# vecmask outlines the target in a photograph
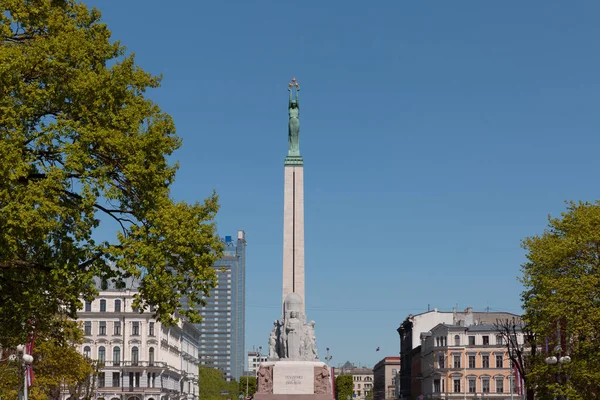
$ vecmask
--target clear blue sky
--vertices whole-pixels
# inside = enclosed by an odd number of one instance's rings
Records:
[[[247,234],[247,347],[266,345],[272,321],[278,317],[281,289],[283,189],[283,162],[287,149],[287,83],[294,75],[302,85],[301,150],[305,163],[307,303],[308,317],[317,321],[317,339],[322,356],[330,346],[334,364],[350,360],[367,366],[399,351],[397,326],[409,313],[426,312],[428,305],[449,311],[454,306],[519,312],[521,286],[517,280],[524,257],[520,239],[543,231],[548,214],[557,215],[564,209],[563,200],[593,200],[599,198],[600,98],[600,3],[593,1],[437,1],[215,1],[93,0],[116,38],[136,54],[138,65],[155,74],[164,74],[163,86],[149,94],[174,120],[184,145],[174,156],[182,165],[172,192],[176,200],[199,201],[216,188],[223,204],[218,219],[220,235],[233,235],[240,228]]]

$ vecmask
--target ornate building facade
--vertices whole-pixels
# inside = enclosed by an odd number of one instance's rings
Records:
[[[430,331],[421,334],[422,343],[421,347],[422,367],[422,391],[424,398],[459,399],[473,399],[480,398],[506,400],[516,397],[516,386],[514,382],[514,373],[507,351],[507,345],[495,326],[490,324],[470,325],[472,326],[439,324]],[[519,332],[516,338],[517,343],[523,344],[523,335]]]
[[[110,288],[105,285],[94,302],[84,302],[84,308],[78,312],[78,319],[84,330],[85,337],[81,347],[81,352],[88,357],[97,361],[98,371],[96,378],[95,398],[107,400],[165,400],[175,398],[182,400],[198,400],[199,386],[198,376],[199,360],[198,353],[200,338],[200,332],[194,325],[180,321],[176,326],[166,327],[153,319],[151,312],[141,313],[131,307],[135,290]]]

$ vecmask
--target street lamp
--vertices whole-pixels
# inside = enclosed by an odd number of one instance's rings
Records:
[[[22,354],[21,361],[24,367],[24,382],[22,396],[22,400],[28,400],[28,380],[27,378],[28,374],[28,370],[31,366],[34,360],[32,355],[27,354],[25,345],[18,345],[16,349],[19,354]],[[9,361],[19,361],[19,357],[14,354],[9,356]]]
[[[325,358],[327,364],[329,367],[329,362],[331,361],[332,357],[329,353],[330,350],[329,347],[326,348],[327,354]]]
[[[570,362],[571,361],[571,357],[567,355],[561,356],[562,350],[561,346],[557,345],[554,349],[555,356],[550,356],[545,359],[546,364],[551,365],[558,365],[557,383],[560,385],[562,384],[561,373],[561,366]],[[560,395],[562,396],[557,396],[557,400],[564,400],[564,396]]]

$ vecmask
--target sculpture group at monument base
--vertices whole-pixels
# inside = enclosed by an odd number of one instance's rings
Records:
[[[277,400],[285,398],[279,396],[294,396],[292,397],[284,397],[289,400],[332,400],[332,386],[330,369],[325,363],[317,361],[276,361],[262,363],[259,368],[257,376],[257,392],[255,395],[255,400]]]
[[[256,393],[254,396],[254,400],[333,400],[332,394],[314,394],[310,395],[300,394],[262,394]]]

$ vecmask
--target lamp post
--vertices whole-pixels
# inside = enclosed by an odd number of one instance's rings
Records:
[[[554,349],[555,356],[550,356],[545,359],[546,364],[551,365],[558,365],[557,382],[559,386],[562,384],[561,373],[561,366],[570,362],[571,361],[571,357],[567,355],[561,356],[562,349],[559,343]],[[556,397],[557,400],[563,400],[567,399],[561,395]]]
[[[329,367],[329,362],[331,361],[332,357],[329,353],[330,350],[328,346],[326,349],[327,354],[325,358],[327,364]]]
[[[30,368],[33,361],[33,356],[28,354],[27,355],[27,350],[26,346],[22,345],[17,345],[17,353],[22,354],[21,361],[24,367],[24,380],[22,396],[23,400],[28,400],[28,378],[27,380],[28,373],[28,369]],[[19,361],[17,355],[11,355],[8,360],[15,361]]]
[[[244,363],[241,364],[242,368],[242,375],[245,376],[246,382],[246,398],[248,398],[249,388],[248,379],[249,381],[249,376],[244,370]]]

